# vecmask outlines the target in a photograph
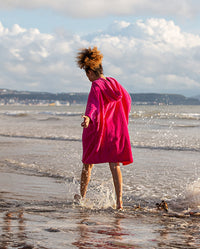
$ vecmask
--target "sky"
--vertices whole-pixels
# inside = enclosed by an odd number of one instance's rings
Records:
[[[0,0],[0,88],[18,90],[50,92],[54,93],[67,92],[89,92],[91,84],[85,75],[84,71],[78,68],[76,62],[76,55],[80,48],[97,46],[104,56],[103,60],[104,74],[115,78],[131,93],[167,93],[182,94],[188,97],[200,95],[200,0],[91,0],[36,0],[32,1],[22,0]]]

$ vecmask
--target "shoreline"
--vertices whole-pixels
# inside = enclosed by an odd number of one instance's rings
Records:
[[[132,249],[139,248],[145,249],[162,248],[175,248],[180,245],[184,247],[190,248],[192,242],[193,246],[200,245],[199,228],[199,218],[194,219],[185,217],[173,217],[165,216],[161,213],[150,213],[146,211],[134,210],[127,212],[121,212],[109,209],[107,210],[102,209],[97,210],[86,208],[75,203],[66,197],[70,194],[66,192],[64,181],[50,177],[36,175],[26,174],[15,168],[3,165],[1,161],[0,166],[0,248],[6,249],[10,248],[29,249],[45,249],[102,248],[109,248],[113,249],[120,248]],[[194,242],[187,241],[187,236],[190,236]]]
[[[54,249],[63,247],[56,240],[55,235],[59,233],[58,237],[63,236],[62,231],[60,227],[65,225],[66,229],[69,229],[68,225],[64,224],[71,210],[75,213],[73,209],[73,203],[70,203],[67,199],[67,194],[65,191],[65,183],[59,179],[55,179],[51,177],[33,175],[29,172],[26,174],[20,170],[2,164],[2,161],[0,164],[0,239],[0,248],[6,249],[8,248],[33,249],[37,248],[44,249],[50,248]],[[70,245],[75,241],[73,235],[70,239],[70,233],[66,236],[67,242],[64,248],[77,248]]]
[[[0,200],[4,200],[14,202],[12,201],[18,202],[16,201],[25,202],[31,202],[34,200],[39,202],[44,200],[48,201],[55,200],[57,197],[58,193],[62,195],[63,199],[65,194],[64,190],[64,183],[60,180],[45,176],[35,175],[31,174],[31,172],[24,173],[22,170],[7,166],[1,165],[2,163],[0,165]],[[59,198],[60,199],[61,195]]]

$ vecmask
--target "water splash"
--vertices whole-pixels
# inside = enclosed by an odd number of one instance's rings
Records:
[[[116,204],[115,196],[114,187],[111,183],[111,181],[106,182],[102,182],[101,184],[97,186],[93,186],[88,192],[86,198],[81,201],[81,205],[84,207],[92,209],[102,209],[115,208],[116,206],[115,202]]]
[[[200,208],[200,178],[197,179],[197,180],[187,186],[186,193],[186,198],[191,205],[192,207],[196,207]]]

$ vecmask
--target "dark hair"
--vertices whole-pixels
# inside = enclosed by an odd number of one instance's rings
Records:
[[[95,73],[96,76],[100,76],[103,72],[102,62],[103,56],[99,50],[98,51],[97,47],[92,48],[88,47],[90,48],[85,48],[81,50],[78,54],[76,58],[77,59],[77,63],[80,68],[85,70],[87,73],[90,69],[91,70]]]
[[[85,70],[86,74],[89,70],[92,70],[98,78],[99,77],[100,77],[101,74],[103,74],[103,67],[101,63],[98,68],[92,69],[90,67],[86,67]]]

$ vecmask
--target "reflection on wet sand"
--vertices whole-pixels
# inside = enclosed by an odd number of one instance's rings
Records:
[[[196,245],[200,245],[200,239],[199,232],[200,226],[197,220],[194,220],[190,218],[180,219],[174,217],[173,219],[169,219],[165,218],[161,220],[161,222],[162,228],[158,231],[158,235],[157,239],[159,248],[180,248],[195,249],[200,247],[196,247]]]
[[[27,238],[25,230],[25,221],[24,217],[23,210],[20,210],[16,212],[12,212],[10,211],[5,213],[4,217],[3,218],[2,233],[0,237],[0,243],[1,241],[0,249],[8,249],[12,247],[24,249],[30,249],[34,248],[32,245],[26,244],[26,240]]]
[[[121,219],[120,217],[115,217],[115,219],[107,225],[105,223],[94,221],[88,216],[89,217],[84,217],[80,222],[77,227],[77,231],[79,232],[79,236],[76,242],[72,243],[80,249],[85,248],[107,248],[111,249],[118,248],[128,248],[130,249],[134,248],[138,248],[137,246],[123,242],[123,236],[129,236],[129,234],[125,233],[121,227],[120,225]]]
[[[93,211],[86,209],[74,209],[73,212],[71,207],[62,210],[58,208],[55,212],[42,212],[42,207],[40,212],[36,209],[30,208],[26,210],[23,206],[24,210],[18,210],[11,212],[1,212],[2,216],[0,222],[0,249],[9,249],[13,248],[22,249],[45,249],[49,248],[53,249],[90,248],[101,248],[110,249],[123,248],[127,249],[150,248],[156,248],[165,249],[170,248],[195,249],[200,248],[200,238],[199,234],[200,228],[199,218],[189,217],[170,217],[164,213],[149,213],[144,211],[117,213],[114,211],[101,210]]]

